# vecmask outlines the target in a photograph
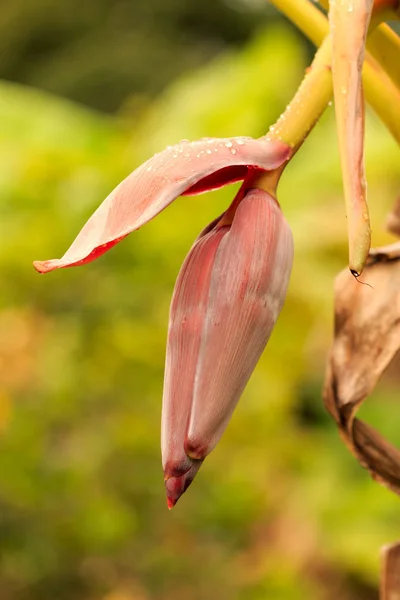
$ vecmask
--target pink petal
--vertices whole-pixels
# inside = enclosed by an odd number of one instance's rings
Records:
[[[203,460],[220,438],[244,388],[266,344],[284,301],[293,258],[293,246],[291,232],[276,201],[264,191],[253,190],[248,192],[237,208],[231,227],[218,225],[219,220],[205,229],[193,246],[180,271],[171,306],[164,388],[162,426],[162,451],[168,501],[171,508],[194,478]]]
[[[184,441],[190,413],[196,368],[200,345],[200,338],[204,314],[206,309],[213,266],[220,241],[229,229],[224,227],[206,234],[196,242],[186,259],[179,273],[171,304],[163,395],[162,426],[161,442],[163,466],[168,497],[176,501],[187,487],[187,478],[191,476],[190,483],[200,466],[200,463],[193,473],[193,460],[187,457],[184,451]]]
[[[293,243],[290,229],[277,203],[267,193],[260,190],[251,190],[237,208],[231,229],[220,242],[213,268],[206,311],[203,315],[203,325],[201,333],[201,345],[197,364],[190,419],[185,442],[185,453],[192,458],[202,460],[215,446],[226,427],[234,409],[266,345],[284,302],[293,260]]]
[[[127,177],[105,200],[88,221],[64,256],[60,259],[34,262],[37,271],[44,273],[60,268],[85,264],[100,256],[134,230],[139,228],[158,214],[180,195],[197,193],[216,188],[245,177],[248,166],[263,170],[271,170],[283,164],[289,157],[291,149],[283,143],[267,141],[264,137],[258,140],[238,137],[222,139],[212,138],[191,142],[184,142],[168,148],[150,159]]]

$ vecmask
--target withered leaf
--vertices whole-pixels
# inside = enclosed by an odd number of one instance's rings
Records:
[[[400,543],[394,543],[396,544],[385,546],[382,550],[382,573],[380,595],[380,600],[400,600]]]
[[[346,269],[336,277],[335,288],[335,335],[328,362],[324,390],[324,400],[326,408],[335,420],[346,444],[362,465],[368,469],[374,478],[400,495],[400,451],[382,437],[374,428],[355,417],[357,409],[374,389],[382,374],[400,348],[400,242],[390,246],[373,249],[369,254],[363,280],[370,285],[363,285],[354,279]]]

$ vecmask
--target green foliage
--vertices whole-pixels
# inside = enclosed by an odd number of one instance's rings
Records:
[[[209,598],[290,600],[369,597],[377,583],[379,546],[396,538],[400,520],[396,498],[372,481],[345,449],[321,405],[320,390],[331,332],[332,284],[335,273],[346,264],[346,232],[339,166],[331,109],[286,172],[279,199],[295,234],[296,258],[288,299],[269,345],[218,448],[209,457],[193,485],[171,514],[166,511],[159,452],[160,399],[169,302],[178,268],[197,233],[227,206],[235,188],[199,197],[182,199],[94,264],[42,277],[33,272],[31,260],[61,256],[87,217],[115,184],[151,153],[182,138],[232,134],[260,135],[281,111],[301,79],[305,64],[294,35],[284,29],[259,34],[240,54],[229,51],[204,68],[174,83],[163,95],[134,115],[111,120],[33,90],[3,83],[0,89],[1,228],[2,250],[0,258],[0,428],[0,572],[2,600],[74,600],[78,598],[117,600],[204,600]],[[387,241],[381,224],[396,192],[398,157],[392,140],[370,114],[367,139],[367,167],[375,243]],[[398,375],[387,381],[371,406],[364,409],[364,416],[400,444],[400,433],[393,425],[400,417],[400,409],[394,400]]]
[[[261,19],[267,19],[272,9],[263,2],[251,10],[252,4],[245,1],[203,0],[197,3],[184,0],[89,0],[2,0],[0,16],[0,76],[55,92],[103,110],[116,110],[129,94],[155,94],[176,76],[203,63],[227,45],[242,44],[258,26]]]

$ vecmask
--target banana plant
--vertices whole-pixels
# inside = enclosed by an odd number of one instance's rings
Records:
[[[384,24],[387,19],[399,17],[399,0],[333,0],[321,3],[329,11],[327,16],[308,0],[270,0],[319,47],[296,93],[279,118],[262,138],[234,137],[221,139],[209,138],[172,145],[136,168],[98,207],[62,258],[34,262],[35,269],[41,273],[90,263],[156,216],[178,197],[200,194],[237,181],[243,182],[230,206],[199,234],[181,268],[172,298],[165,368],[162,419],[162,458],[168,507],[172,508],[194,479],[202,463],[220,439],[253,370],[267,343],[285,300],[294,253],[290,226],[278,201],[278,186],[288,163],[293,160],[334,95],[345,204],[348,223],[350,280],[356,288],[345,282],[346,298],[350,297],[348,313],[361,302],[357,280],[368,262],[367,274],[378,259],[370,256],[370,227],[364,169],[364,101],[368,102],[396,139],[400,143],[400,92],[399,85],[400,43],[395,33]],[[335,386],[326,403],[353,452],[378,480],[387,483],[387,476],[378,464],[371,465],[354,438],[354,412],[339,413],[346,403],[332,394],[341,388]],[[345,369],[334,361],[336,384]],[[379,377],[369,377],[368,393]],[[400,492],[400,487],[391,482],[390,488]],[[385,305],[377,295],[377,307]]]

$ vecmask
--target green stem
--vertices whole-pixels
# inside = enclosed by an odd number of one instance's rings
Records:
[[[371,32],[367,43],[367,47],[376,60],[381,64],[395,85],[400,89],[400,38],[387,24],[382,23],[378,28]]]
[[[297,91],[294,97],[284,112],[270,129],[265,139],[272,141],[282,141],[292,148],[291,157],[298,150],[322,114],[332,97],[333,91],[332,78],[330,69],[332,50],[331,37],[327,36],[315,56],[313,61]],[[252,186],[262,189],[274,196],[281,175],[286,165],[286,162],[283,166],[268,173],[258,174],[251,181]]]
[[[266,137],[270,140],[280,140],[297,150],[316,123],[332,97],[333,89],[331,71],[331,64],[332,46],[330,36],[327,36],[317,52],[311,65],[307,71],[305,76],[294,97],[276,123],[270,129]]]
[[[389,78],[381,75],[380,71],[376,70],[373,64],[364,65],[363,74],[364,92],[369,103],[396,140],[400,145],[400,92]]]
[[[368,102],[398,142],[400,144],[400,92],[378,63],[367,52],[366,55],[363,70],[364,91]],[[329,32],[328,20],[320,11],[307,0],[269,0],[284,14],[316,45],[320,45]]]
[[[274,5],[278,10],[288,17],[291,22],[297,26],[299,30],[303,32],[316,46],[320,45],[329,32],[328,22],[324,14],[314,6],[307,0],[270,0],[270,3]]]

